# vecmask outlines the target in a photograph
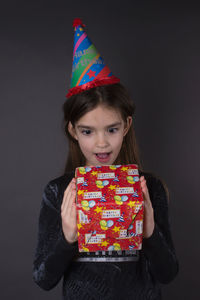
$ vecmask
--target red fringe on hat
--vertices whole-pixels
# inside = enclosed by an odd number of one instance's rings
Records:
[[[89,89],[94,88],[98,86],[101,86],[110,84],[114,84],[120,82],[120,79],[114,76],[110,76],[112,77],[107,77],[95,80],[92,81],[82,85],[73,87],[74,88],[69,89],[69,91],[66,96],[67,98],[71,97],[71,96],[82,92]]]
[[[86,27],[85,26],[84,24],[83,24],[81,19],[79,18],[75,18],[73,22],[73,26],[74,28],[78,26]]]

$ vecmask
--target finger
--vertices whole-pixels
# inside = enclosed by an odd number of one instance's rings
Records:
[[[66,200],[67,196],[68,193],[71,187],[72,183],[73,178],[68,185],[64,192],[63,197],[63,198],[61,207],[61,209],[64,204]]]
[[[142,188],[143,193],[148,194],[148,189],[146,184],[144,184],[143,183]]]
[[[67,195],[67,197],[64,207],[64,212],[63,210],[64,215],[70,216],[71,212],[71,207],[74,202],[75,204],[76,190],[75,183],[73,186],[73,182],[71,188],[69,191]]]
[[[146,181],[144,177],[140,179],[140,184],[143,191],[147,188]]]
[[[63,203],[62,210],[64,214],[67,213],[67,212],[69,205],[70,200],[72,196],[72,192],[76,190],[75,189],[74,182],[71,182],[69,189],[65,191],[67,192],[64,193],[64,198]]]
[[[147,207],[151,207],[152,205],[150,198],[149,192],[147,186],[146,189],[145,189],[143,194],[144,196],[144,205]]]
[[[145,203],[146,202],[148,202],[149,205],[151,202],[148,189],[146,181],[144,177],[145,176],[141,176],[144,178],[141,178],[141,187],[143,194]]]
[[[68,195],[71,189],[74,182],[74,177],[69,184],[64,192],[63,199],[61,207],[62,211],[63,210],[65,206],[67,201],[68,201]]]
[[[69,202],[71,198],[72,194],[72,190],[70,189],[65,196],[64,202],[62,207],[62,211],[63,215],[66,215],[68,212]]]
[[[141,176],[140,179],[141,182],[145,179],[144,176]]]
[[[76,192],[74,189],[71,193],[71,198],[69,199],[69,203],[67,208],[68,210],[68,214],[71,218],[72,217],[73,211],[75,206],[75,212],[76,210],[76,203],[75,205]]]
[[[142,187],[143,191],[147,189],[148,189],[147,186],[145,178],[144,177],[140,179],[141,189]]]
[[[140,183],[142,184],[146,182],[146,179],[143,177],[140,178]]]
[[[71,207],[71,215],[72,219],[76,220],[75,221],[76,223],[77,217],[76,205],[74,202]]]

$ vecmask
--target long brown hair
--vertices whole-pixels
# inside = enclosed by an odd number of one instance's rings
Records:
[[[74,170],[77,167],[86,165],[85,158],[82,153],[76,139],[74,139],[68,131],[68,125],[70,121],[74,127],[76,122],[85,114],[95,108],[100,104],[104,105],[110,108],[115,109],[121,113],[122,119],[126,122],[128,116],[134,116],[135,110],[135,106],[127,91],[124,86],[119,83],[116,84],[107,85],[96,87],[78,94],[74,95],[67,99],[63,105],[64,119],[64,124],[65,132],[68,138],[69,142],[69,148],[67,160],[65,168],[65,172]],[[125,135],[119,155],[114,163],[117,164],[129,164],[133,163],[137,164],[140,170],[142,170],[142,167],[139,155],[139,151],[136,139],[134,128],[132,124],[127,134]]]

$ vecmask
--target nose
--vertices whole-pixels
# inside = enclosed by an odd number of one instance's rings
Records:
[[[106,135],[107,134],[101,133],[100,132],[97,136],[96,141],[96,146],[100,148],[105,148],[109,145],[108,138]]]

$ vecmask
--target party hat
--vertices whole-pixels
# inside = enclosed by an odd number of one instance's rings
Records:
[[[71,82],[70,88],[66,97],[68,98],[73,95],[95,87],[109,84],[113,84],[119,82],[119,78],[115,77],[110,70],[105,64],[103,59],[98,52],[88,37],[84,29],[85,26],[80,19],[74,19],[73,25],[75,32],[74,42],[72,71]]]

